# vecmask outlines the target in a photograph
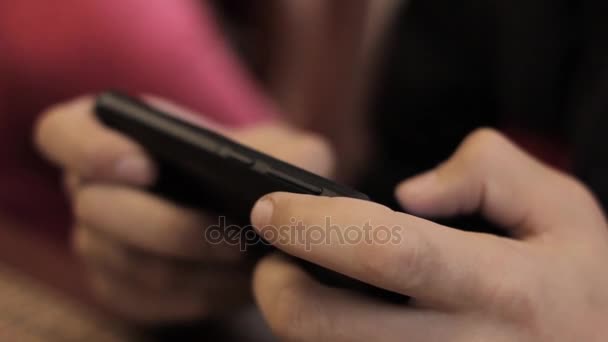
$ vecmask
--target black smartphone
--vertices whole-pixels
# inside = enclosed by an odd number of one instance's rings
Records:
[[[279,191],[333,197],[346,197],[369,200],[365,194],[306,171],[236,142],[215,132],[191,123],[157,109],[137,99],[115,92],[107,92],[98,96],[95,107],[96,117],[107,126],[128,136],[145,148],[158,165],[159,175],[156,185],[150,190],[187,206],[204,208],[231,219],[236,224],[247,226],[251,209],[257,200],[267,194]],[[396,295],[310,264],[305,263],[307,269],[322,281],[330,285],[361,290],[379,295],[384,298],[402,300],[402,296]]]

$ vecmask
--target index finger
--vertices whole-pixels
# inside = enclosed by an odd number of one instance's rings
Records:
[[[290,254],[379,287],[413,297],[429,306],[456,308],[478,304],[488,298],[499,284],[503,288],[516,285],[520,278],[516,276],[508,278],[514,284],[505,284],[503,275],[518,266],[519,274],[526,274],[524,254],[519,252],[519,242],[488,235],[459,231],[417,217],[395,212],[378,204],[346,198],[330,198],[280,193],[275,193],[265,197],[257,203],[252,213],[252,221],[259,233],[280,249]],[[312,234],[325,234],[322,239],[316,238]],[[271,233],[277,238],[272,240]]]
[[[583,184],[571,177],[542,163],[526,153],[500,133],[490,129],[479,129],[466,139],[451,158],[433,170],[403,182],[397,191],[397,196],[401,202],[410,212],[433,217],[448,217],[479,212],[492,222],[507,230],[511,236],[521,239],[528,239],[539,235],[556,234],[569,240],[576,239],[597,240],[598,226],[604,235],[605,220],[597,202]],[[589,232],[581,235],[581,229]]]

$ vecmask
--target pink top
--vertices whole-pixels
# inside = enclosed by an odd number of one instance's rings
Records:
[[[66,233],[69,225],[68,212],[58,180],[58,175],[38,157],[31,144],[32,125],[36,116],[49,105],[88,93],[95,93],[108,88],[117,88],[132,92],[158,95],[194,109],[219,122],[231,125],[243,125],[274,115],[272,104],[264,97],[228,48],[214,20],[212,10],[201,0],[168,1],[110,0],[89,1],[73,0],[40,1],[34,0],[2,0],[0,4],[0,210],[15,216],[40,230]]]

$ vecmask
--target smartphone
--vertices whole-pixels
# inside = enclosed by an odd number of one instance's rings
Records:
[[[165,197],[191,207],[205,208],[228,218],[233,222],[244,226],[248,226],[250,212],[256,201],[264,195],[278,191],[332,197],[346,197],[364,200],[369,200],[368,196],[350,188],[314,174],[243,145],[217,133],[157,109],[139,100],[117,92],[106,92],[97,97],[95,111],[97,118],[107,126],[129,137],[141,145],[158,164],[159,174],[157,182],[150,190]],[[305,267],[319,279],[329,285],[360,290],[388,299],[401,301],[404,297],[390,293],[309,263],[304,263]]]

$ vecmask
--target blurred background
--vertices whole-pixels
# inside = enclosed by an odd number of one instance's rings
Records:
[[[608,52],[605,44],[607,5],[602,1],[536,0],[376,0],[331,1],[327,0],[210,1],[196,0],[164,1],[118,0],[91,1],[61,0],[51,2],[2,0],[0,8],[0,261],[84,303],[95,303],[82,280],[79,263],[70,250],[71,215],[59,172],[36,152],[31,138],[36,120],[49,106],[108,89],[120,89],[133,94],[151,94],[176,102],[222,124],[241,128],[274,118],[327,137],[339,154],[337,178],[369,194],[374,200],[396,207],[392,194],[395,183],[444,161],[470,131],[483,126],[497,127],[537,157],[584,180],[607,209],[608,134]]]

